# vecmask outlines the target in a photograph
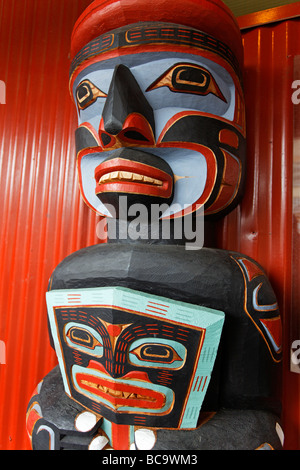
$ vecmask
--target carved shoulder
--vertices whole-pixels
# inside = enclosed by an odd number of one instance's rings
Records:
[[[230,254],[231,257],[237,265],[242,275],[243,283],[243,311],[252,322],[263,339],[274,361],[280,362],[282,354],[282,327],[278,304],[275,294],[270,282],[262,268],[253,260],[248,257],[236,254]]]
[[[241,408],[255,409],[262,408],[280,413],[280,374],[282,349],[281,344],[281,321],[276,297],[269,280],[262,268],[258,263],[246,256],[237,253],[227,252],[227,256],[231,264],[230,273],[230,293],[227,289],[225,304],[225,322],[218,354],[220,405],[234,409]]]

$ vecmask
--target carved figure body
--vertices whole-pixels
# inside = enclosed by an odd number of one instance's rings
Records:
[[[278,365],[281,359],[281,322],[275,295],[262,269],[256,262],[241,254],[199,247],[203,217],[220,217],[233,209],[241,198],[245,176],[245,126],[242,84],[242,49],[240,33],[229,11],[221,2],[205,0],[186,0],[184,13],[173,1],[171,11],[166,2],[153,2],[145,8],[143,0],[102,2],[94,1],[75,25],[72,41],[71,91],[77,108],[79,125],[76,136],[79,183],[84,201],[108,222],[108,243],[83,249],[66,258],[54,271],[47,294],[50,336],[60,364],[43,381],[28,406],[27,428],[34,448],[58,448],[129,449],[253,449],[265,444],[272,448],[281,448],[275,428],[281,408],[277,396]]]

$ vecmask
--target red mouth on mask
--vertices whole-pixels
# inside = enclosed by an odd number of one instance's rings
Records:
[[[158,410],[162,409],[165,404],[166,398],[164,394],[150,388],[152,384],[149,380],[147,374],[138,371],[128,373],[120,379],[113,379],[110,375],[102,373],[101,368],[101,376],[92,373],[92,370],[97,370],[100,368],[92,360],[85,374],[81,372],[76,374],[76,380],[78,385],[82,390],[99,397],[99,401],[104,400],[110,404],[116,410],[121,407],[126,407],[150,409]]]
[[[170,198],[173,188],[173,179],[171,175],[156,167],[144,163],[117,157],[103,162],[95,169],[96,190],[95,188],[96,195],[105,192],[110,192],[142,194],[164,198]]]

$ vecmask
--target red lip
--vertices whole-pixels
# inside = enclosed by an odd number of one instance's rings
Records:
[[[168,198],[172,195],[173,179],[169,174],[155,167],[142,163],[117,157],[102,163],[95,169],[96,190],[96,194],[107,192],[119,192],[140,194],[154,196],[164,198]]]
[[[121,378],[115,380],[106,373],[100,377],[93,374],[92,370],[98,370],[103,373],[105,369],[98,367],[92,360],[86,373],[77,373],[76,378],[77,382],[81,389],[98,396],[101,402],[101,398],[109,402],[114,409],[126,406],[126,407],[152,409],[159,410],[165,405],[165,395],[147,387],[147,384],[152,385],[146,373],[130,373]],[[130,384],[130,380],[133,381],[139,380],[141,385]],[[122,380],[127,381],[122,383]]]

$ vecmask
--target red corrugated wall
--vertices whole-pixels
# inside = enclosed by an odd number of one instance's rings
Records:
[[[283,390],[283,423],[285,431],[285,449],[300,449],[300,374],[290,373],[290,348],[293,340],[300,338],[293,336],[299,332],[300,312],[292,309],[292,295],[295,289],[299,290],[300,286],[294,286],[292,277],[293,261],[292,243],[293,235],[293,207],[292,203],[293,185],[293,175],[294,105],[292,101],[292,84],[294,80],[294,57],[300,54],[300,18],[281,21],[254,28],[243,29],[245,56],[245,88],[247,119],[247,138],[248,172],[245,196],[240,206],[220,224],[219,244],[222,248],[240,251],[256,259],[266,270],[277,295],[283,319],[284,331]]]
[[[73,24],[91,0],[0,0],[0,79],[6,84],[6,104],[0,104],[0,153],[1,157],[0,174],[1,203],[0,208],[0,341],[5,343],[6,365],[0,356],[0,450],[30,449],[25,429],[25,414],[28,401],[35,386],[57,362],[49,345],[45,301],[45,294],[50,273],[64,257],[82,247],[97,243],[96,230],[97,218],[81,201],[76,179],[74,142],[75,114],[68,92],[69,42]],[[292,226],[292,175],[293,107],[291,101],[291,83],[293,79],[293,56],[300,53],[300,23],[294,19],[290,21],[244,31],[246,58],[246,72],[245,79],[248,114],[248,148],[249,160],[247,190],[243,204],[220,225],[219,246],[242,251],[258,260],[267,270],[278,296],[284,318],[285,340],[288,351],[291,338],[291,326],[297,318],[291,308]],[[286,352],[284,362],[284,389],[283,400],[287,447],[300,450],[299,375],[289,373],[289,356]]]
[[[82,247],[97,242],[95,232],[95,217],[80,200],[76,177],[74,139],[75,115],[68,91],[69,47],[72,28],[76,20],[91,0],[0,0],[0,79],[6,83],[6,105],[0,104],[1,158],[0,189],[1,193],[0,216],[0,302],[0,339],[6,344],[6,365],[0,364],[0,449],[29,449],[29,442],[25,430],[25,416],[27,403],[36,385],[56,363],[55,355],[49,346],[45,302],[45,293],[51,272],[64,257]]]

